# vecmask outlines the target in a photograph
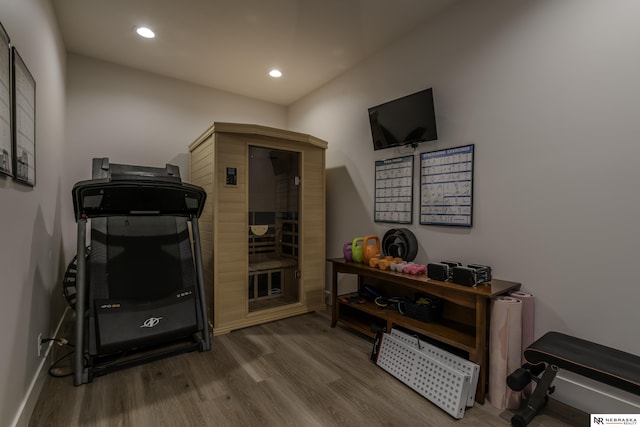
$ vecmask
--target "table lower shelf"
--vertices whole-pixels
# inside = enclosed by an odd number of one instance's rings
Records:
[[[423,322],[401,314],[397,311],[382,309],[369,301],[362,304],[354,303],[345,303],[338,300],[338,320],[347,326],[370,337],[375,337],[375,332],[372,331],[372,324],[380,329],[385,328],[388,332],[394,325],[402,327],[452,346],[466,352],[473,352],[475,348],[475,331],[473,327],[444,319],[437,322]]]
[[[484,403],[488,380],[488,339],[490,316],[490,303],[492,298],[520,289],[520,283],[495,279],[480,286],[470,287],[448,282],[434,280],[427,277],[380,270],[366,265],[347,261],[342,258],[328,259],[332,267],[332,327],[338,322],[369,336],[375,336],[371,329],[371,323],[377,323],[388,330],[396,326],[450,347],[456,351],[466,352],[469,360],[481,366],[476,399],[480,403]],[[338,283],[340,275],[351,275],[357,277],[359,289],[370,282],[381,283],[394,289],[393,295],[406,295],[418,292],[441,298],[445,303],[444,319],[437,322],[422,322],[389,310],[383,310],[372,303],[358,304],[351,301],[339,301]]]

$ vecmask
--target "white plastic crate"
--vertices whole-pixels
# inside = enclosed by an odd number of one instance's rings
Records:
[[[376,364],[406,384],[421,395],[432,402],[455,418],[459,419],[463,417],[471,385],[471,375],[446,364],[429,354],[405,342],[401,338],[388,334],[383,334],[377,352]]]
[[[405,333],[396,329],[392,329],[390,334],[394,337],[422,352],[429,355],[447,365],[458,369],[470,375],[471,377],[471,383],[466,403],[467,407],[472,407],[475,402],[475,396],[477,388],[480,367],[475,363],[451,353],[431,344],[421,340],[416,336]]]

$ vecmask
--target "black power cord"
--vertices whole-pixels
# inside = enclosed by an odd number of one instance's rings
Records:
[[[49,342],[53,341],[60,346],[62,346],[66,345],[72,347],[74,347],[74,345],[69,343],[67,339],[63,338],[42,338],[40,342],[41,345],[46,343]]]
[[[58,364],[65,359],[75,353],[75,350],[73,350],[59,358],[49,367],[48,372],[49,375],[55,378],[62,378],[70,376],[73,374],[73,370],[69,370],[71,371],[66,373],[61,374],[56,372],[55,370],[59,369]]]
[[[57,378],[61,378],[70,376],[74,373],[72,371],[62,374],[55,372],[60,369],[58,365],[65,359],[75,353],[75,350],[73,350],[60,357],[52,363],[48,370],[48,374],[53,377]],[[50,342],[55,342],[58,346],[62,347],[63,346],[74,347],[74,345],[68,342],[68,340],[64,338],[44,338],[39,342],[43,344]]]

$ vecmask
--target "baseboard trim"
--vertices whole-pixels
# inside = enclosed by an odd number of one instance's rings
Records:
[[[616,414],[630,414],[640,413],[640,396],[635,395],[624,391],[573,373],[568,371],[560,371],[556,377],[554,383],[556,390],[552,397],[568,405],[578,409],[588,414]]]
[[[27,427],[32,413],[34,409],[48,373],[48,368],[44,367],[50,365],[51,349],[54,342],[52,341],[48,343],[45,351],[45,355],[42,359],[16,414],[11,425],[13,427]],[[68,313],[70,308],[66,307],[55,329],[53,336],[57,336]]]

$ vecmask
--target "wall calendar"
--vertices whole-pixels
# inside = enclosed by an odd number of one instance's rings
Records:
[[[474,149],[474,144],[424,153],[420,154],[420,188],[421,192],[420,209],[420,224],[427,225],[442,225],[472,227],[473,189]]]
[[[375,161],[375,201],[374,218],[375,222],[384,222],[410,224],[412,223],[413,200],[413,172],[414,156],[407,156],[384,160]]]

